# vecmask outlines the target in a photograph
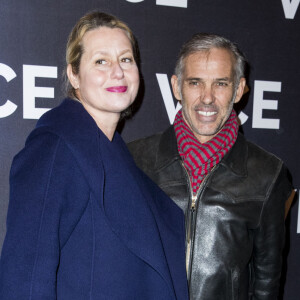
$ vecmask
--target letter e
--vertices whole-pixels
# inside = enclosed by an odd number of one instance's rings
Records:
[[[46,108],[39,108],[35,107],[35,98],[54,98],[54,88],[44,87],[35,87],[35,77],[52,78],[57,78],[57,67],[41,66],[27,65],[23,65],[23,115],[24,119],[39,119],[44,113],[50,109]]]
[[[264,91],[281,92],[281,82],[261,81],[254,81],[254,95],[253,112],[253,116],[252,127],[254,128],[277,129],[279,129],[280,125],[280,119],[267,119],[262,117],[264,109],[273,110],[277,110],[278,102],[277,100],[267,100],[263,98]]]

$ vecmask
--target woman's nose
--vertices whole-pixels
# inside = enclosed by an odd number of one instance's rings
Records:
[[[111,76],[112,79],[122,79],[124,76],[124,72],[122,68],[119,63],[120,62],[117,62],[112,65]]]

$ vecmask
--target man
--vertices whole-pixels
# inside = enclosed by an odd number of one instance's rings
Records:
[[[281,269],[281,255],[284,242],[284,205],[292,190],[285,168],[281,160],[248,141],[239,133],[237,116],[232,105],[240,101],[245,87],[244,69],[245,63],[244,57],[235,45],[223,37],[207,34],[197,34],[182,47],[171,82],[174,95],[182,105],[182,109],[177,114],[173,125],[162,133],[130,143],[129,147],[139,167],[145,171],[185,212],[186,222],[186,264],[190,296],[191,299],[211,300],[234,299],[277,299]]]

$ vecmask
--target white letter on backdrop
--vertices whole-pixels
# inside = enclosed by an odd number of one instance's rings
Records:
[[[159,5],[169,6],[178,7],[187,8],[187,0],[156,0],[156,4]]]
[[[284,9],[285,18],[288,19],[294,19],[296,13],[300,2],[300,0],[282,0],[283,9]]]
[[[54,88],[44,87],[35,87],[35,77],[52,78],[57,78],[57,67],[41,66],[27,65],[23,65],[23,115],[24,119],[38,119],[46,112],[51,108],[35,108],[35,98],[54,98]]]
[[[182,105],[178,102],[176,108],[175,106],[167,75],[165,74],[156,74],[156,75],[159,85],[163,99],[167,112],[169,119],[170,123],[173,124],[176,114],[180,109]]]
[[[244,113],[241,111],[238,116],[238,117],[240,121],[242,126],[248,119],[248,116]]]
[[[252,127],[254,128],[277,129],[279,129],[280,125],[280,119],[267,119],[262,117],[264,109],[273,110],[277,110],[278,104],[278,100],[267,100],[263,98],[264,91],[277,92],[281,92],[281,82],[261,81],[254,81],[254,95],[253,112],[253,116]]]
[[[12,114],[17,109],[17,105],[10,101],[11,100],[6,100],[5,104],[1,105],[0,108],[0,118],[4,118]],[[13,69],[8,66],[4,64],[0,63],[0,76],[3,76],[6,80],[8,82],[15,78],[17,76]]]
[[[298,216],[297,229],[297,233],[300,233],[300,190],[298,190],[299,199],[298,200]]]

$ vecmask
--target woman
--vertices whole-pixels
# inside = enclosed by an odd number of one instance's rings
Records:
[[[132,33],[125,23],[108,14],[93,12],[81,18],[71,32],[67,46],[67,74],[70,85],[69,95],[74,99],[65,99],[61,105],[47,113],[38,121],[36,129],[28,137],[25,148],[14,158],[10,180],[10,201],[7,222],[7,232],[1,257],[0,286],[0,300],[25,299],[73,299],[187,299],[184,256],[184,221],[180,211],[134,164],[121,137],[115,132],[121,113],[131,105],[138,91],[139,79],[136,57],[136,47]]]

